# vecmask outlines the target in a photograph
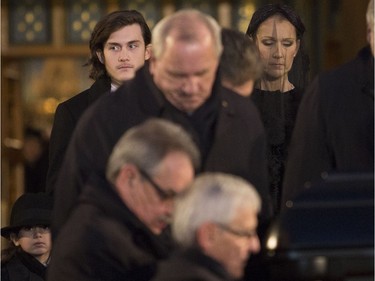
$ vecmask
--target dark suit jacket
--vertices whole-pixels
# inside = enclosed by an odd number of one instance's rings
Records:
[[[49,164],[46,185],[46,191],[51,194],[53,193],[55,184],[70,140],[77,123],[82,114],[89,106],[106,92],[110,92],[111,86],[110,80],[107,76],[103,76],[95,81],[90,88],[59,104],[55,112],[54,121],[51,133],[49,147]]]
[[[234,281],[234,280],[225,269],[222,265],[210,257],[205,255],[199,249],[191,248],[190,249],[179,251],[166,260],[159,262],[157,272],[152,281],[223,281]]]
[[[333,71],[320,75],[315,79],[306,92],[300,106],[292,139],[283,187],[283,207],[287,200],[291,199],[308,186],[319,180],[326,173],[356,173],[369,172],[373,173],[374,169],[374,59],[369,48],[365,48],[359,54],[357,58]]]
[[[138,281],[151,279],[155,272],[157,260],[166,259],[174,246],[167,232],[160,235],[155,235],[130,211],[115,192],[113,187],[107,182],[97,178],[91,178],[80,198],[80,202],[63,228],[59,236],[54,242],[51,260],[47,273],[47,280],[56,281],[78,280],[83,281],[105,280],[110,281],[127,280]]]
[[[65,221],[76,201],[84,183],[88,177],[92,173],[104,176],[106,164],[112,148],[125,131],[151,117],[159,117],[168,119],[181,125],[197,139],[195,129],[188,120],[186,114],[176,110],[172,113],[160,91],[155,86],[146,66],[138,70],[134,79],[125,82],[117,91],[104,96],[85,112],[75,130],[56,186],[55,195],[55,205],[53,215],[53,237],[58,229]],[[205,161],[202,165],[204,171],[218,171],[236,174],[243,177],[253,183],[259,192],[263,201],[261,222],[265,221],[270,218],[271,214],[270,196],[268,190],[265,133],[258,112],[251,100],[242,97],[221,87],[220,81],[216,81],[213,90],[219,99],[218,115],[213,140]]]
[[[2,258],[1,269],[1,280],[4,281],[26,280],[31,281],[43,281],[47,279],[45,278],[46,272],[46,267],[31,255],[25,252],[20,248],[19,248],[10,259],[4,262],[4,258]]]

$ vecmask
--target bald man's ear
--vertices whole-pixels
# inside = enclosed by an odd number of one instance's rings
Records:
[[[211,247],[214,245],[216,239],[217,231],[216,226],[214,223],[210,222],[206,222],[199,227],[196,232],[196,237],[198,244],[203,251],[204,253],[210,252]]]
[[[103,65],[104,63],[104,59],[103,52],[101,50],[97,50],[96,53],[97,56],[99,60]]]

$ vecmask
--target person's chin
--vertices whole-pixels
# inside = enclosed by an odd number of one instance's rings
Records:
[[[161,223],[157,223],[159,224],[154,226],[151,228],[151,230],[155,235],[159,235],[166,229],[168,225],[165,223],[159,222]]]
[[[246,265],[244,265],[240,267],[232,270],[233,271],[229,273],[231,274],[233,278],[238,279],[242,278],[244,274],[244,266]]]
[[[185,103],[183,107],[183,111],[189,113],[191,113],[198,109],[203,103],[200,101],[195,100],[188,103]]]
[[[42,255],[46,253],[48,251],[45,249],[35,249],[30,253],[35,256],[38,255]]]
[[[124,81],[129,80],[133,78],[134,78],[135,74],[135,72],[133,71],[125,71],[120,74],[121,79],[120,80],[124,82]]]

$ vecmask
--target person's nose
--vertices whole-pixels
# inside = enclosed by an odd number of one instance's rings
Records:
[[[272,54],[274,58],[281,58],[283,57],[283,53],[284,51],[282,46],[281,43],[276,43],[274,47],[273,54]]]
[[[183,92],[188,94],[192,94],[198,92],[199,86],[199,79],[196,77],[188,77],[184,82],[182,88]]]
[[[41,237],[42,235],[43,232],[44,234],[44,230],[42,228],[38,227],[33,227],[35,228],[32,228],[33,237]]]
[[[258,253],[260,251],[260,247],[261,248],[259,239],[257,235],[253,235],[255,236],[250,237],[248,241],[248,252],[251,253]]]
[[[123,48],[120,53],[119,56],[118,61],[122,62],[123,61],[129,60],[129,54],[127,50],[125,49],[127,48]]]

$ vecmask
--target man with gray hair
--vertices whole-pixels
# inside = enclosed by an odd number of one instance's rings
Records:
[[[165,231],[171,220],[175,198],[189,188],[194,176],[194,170],[198,168],[200,160],[198,150],[191,138],[181,127],[168,121],[154,118],[130,129],[123,135],[115,146],[109,158],[107,169],[107,181],[95,175],[89,179],[76,208],[62,229],[60,234],[54,242],[54,248],[48,272],[48,280],[58,281],[73,280],[114,280],[150,280],[154,273],[156,265],[156,261],[167,257],[172,247],[172,240]]]
[[[167,260],[160,263],[158,271],[154,280],[159,281],[205,280],[207,281],[234,280],[242,277],[247,260],[250,254],[259,252],[260,245],[256,230],[258,222],[257,215],[261,207],[260,197],[253,186],[241,178],[229,174],[219,173],[204,173],[196,177],[190,190],[177,200],[172,225],[173,236],[182,248]]]
[[[123,132],[151,117],[160,117],[181,125],[192,137],[201,152],[201,169],[196,172],[215,171],[235,174],[251,182],[256,188],[262,199],[262,209],[259,222],[265,226],[271,218],[272,210],[267,178],[266,147],[264,128],[258,112],[251,100],[242,97],[222,87],[218,67],[222,50],[220,27],[213,18],[197,10],[188,9],[179,11],[164,18],[154,27],[152,39],[152,56],[149,63],[137,71],[135,78],[127,81],[115,92],[103,97],[83,115],[71,140],[55,189],[55,204],[53,220],[53,232],[54,236],[70,214],[82,189],[91,173],[104,177],[105,166],[112,148]]]

